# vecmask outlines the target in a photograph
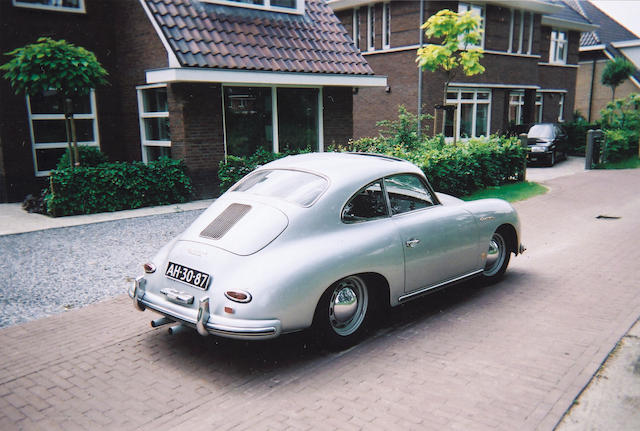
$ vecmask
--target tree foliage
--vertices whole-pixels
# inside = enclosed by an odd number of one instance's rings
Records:
[[[615,98],[615,90],[620,85],[632,74],[635,69],[634,64],[624,57],[619,56],[612,59],[607,62],[601,76],[601,80],[602,84],[611,87],[612,91],[612,102]]]
[[[12,57],[10,61],[0,66],[0,71],[4,71],[4,77],[9,80],[16,94],[24,93],[28,95],[35,95],[53,90],[62,98],[65,109],[65,123],[69,153],[70,166],[80,164],[75,123],[72,110],[72,99],[77,96],[85,96],[94,88],[108,83],[106,78],[108,74],[92,52],[62,40],[57,41],[47,37],[41,37],[34,43],[12,50],[4,55]],[[71,142],[73,142],[74,154],[71,153]]]
[[[4,55],[12,57],[10,61],[0,66],[0,70],[4,71],[4,77],[9,80],[16,94],[24,93],[30,95],[38,94],[52,89],[58,92],[62,97],[71,97],[88,94],[92,88],[109,83],[106,78],[108,74],[92,52],[62,40],[57,41],[47,37],[41,37],[34,43],[12,50]]]
[[[441,40],[441,44],[428,44],[418,49],[416,61],[421,68],[433,71],[442,70],[446,72],[447,78],[445,85],[445,98],[448,85],[458,72],[462,71],[465,75],[470,76],[483,73],[485,68],[480,64],[480,60],[483,56],[483,51],[479,46],[482,40],[481,17],[474,15],[470,12],[456,13],[445,8],[432,16],[421,26],[428,38]]]

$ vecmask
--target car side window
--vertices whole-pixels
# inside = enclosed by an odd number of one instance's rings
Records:
[[[391,207],[392,215],[399,214],[424,208],[435,205],[436,202],[428,189],[418,176],[411,174],[399,174],[384,179],[384,183]]]
[[[388,216],[388,212],[385,198],[382,189],[380,179],[368,185],[355,194],[344,207],[342,213],[342,220],[346,223],[354,223],[382,218]]]

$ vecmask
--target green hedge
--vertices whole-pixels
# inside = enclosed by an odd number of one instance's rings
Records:
[[[606,145],[604,149],[603,159],[609,162],[617,162],[638,154],[639,139],[640,135],[638,130],[620,129],[605,129]]]
[[[107,163],[108,159],[106,155],[100,151],[100,148],[82,145],[78,145],[78,152],[81,166],[90,166],[94,167],[103,163]],[[70,168],[69,159],[69,150],[67,149],[63,154],[59,160],[56,169],[60,170]]]
[[[420,156],[421,160],[414,161],[423,171],[431,183],[435,190],[459,197],[490,186],[496,186],[511,182],[519,181],[522,177],[526,160],[526,150],[522,148],[518,139],[513,138],[492,137],[488,139],[474,139],[453,145],[445,145],[440,148],[428,149]]]
[[[59,169],[51,172],[50,186],[45,197],[48,214],[55,216],[61,216],[79,214],[86,214],[184,202],[190,198],[192,187],[182,162],[166,158],[146,164],[139,162],[127,163],[123,162],[103,163],[97,166],[81,166],[74,169]]]

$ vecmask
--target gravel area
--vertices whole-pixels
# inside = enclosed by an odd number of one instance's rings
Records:
[[[11,235],[0,236],[0,254],[2,261],[0,268],[0,328],[62,312],[125,293],[127,277],[139,275],[142,271],[141,264],[154,255],[160,247],[183,231],[204,210],[197,210],[168,214],[156,215]]]

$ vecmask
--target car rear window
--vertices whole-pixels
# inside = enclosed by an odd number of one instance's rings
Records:
[[[232,188],[231,191],[238,192],[245,192],[263,196],[275,197],[306,207],[311,206],[328,187],[328,181],[323,177],[309,172],[292,170],[278,169],[262,170],[250,174]]]
[[[528,133],[528,137],[533,138],[554,138],[554,130],[553,125],[549,124],[539,124],[531,127]]]

